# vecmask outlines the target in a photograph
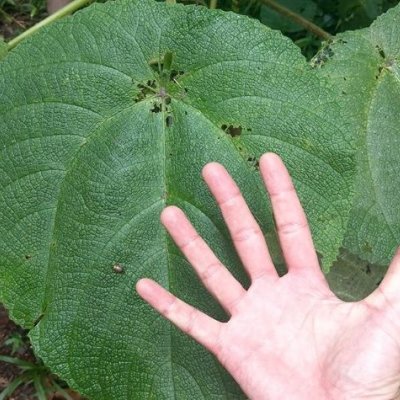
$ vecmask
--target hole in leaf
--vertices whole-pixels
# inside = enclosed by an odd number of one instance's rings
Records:
[[[159,73],[160,73],[163,67],[163,63],[157,59],[155,60],[151,60],[149,63],[150,66],[153,71],[158,74]]]
[[[161,104],[155,103],[154,102],[153,106],[150,111],[154,113],[158,113],[161,112]]]
[[[314,68],[318,67],[322,67],[329,59],[329,58],[333,57],[334,53],[334,52],[330,46],[327,46],[318,52],[316,56],[311,60],[311,66]]]
[[[236,126],[223,124],[221,127],[221,129],[225,131],[226,133],[232,137],[240,136],[242,132],[242,127],[240,126],[234,127]]]
[[[382,58],[386,58],[385,52],[384,51],[380,46],[376,46],[376,47],[378,50],[379,54]]]
[[[166,117],[165,122],[167,127],[171,127],[173,123],[173,117],[170,115]]]
[[[44,316],[44,311],[43,314],[42,312],[36,320],[35,320],[33,325],[36,327]]]
[[[184,74],[185,72],[181,70],[172,70],[170,74],[170,81],[173,81],[178,77]]]
[[[256,157],[250,156],[252,157],[248,157],[247,160],[253,168],[254,167],[257,171],[259,168],[259,161]]]
[[[139,90],[139,92],[136,96],[134,100],[136,102],[138,102],[142,100],[148,96],[146,95],[153,94],[154,94],[154,89],[156,88],[156,84],[155,80],[149,80],[145,83],[139,83],[137,86]]]

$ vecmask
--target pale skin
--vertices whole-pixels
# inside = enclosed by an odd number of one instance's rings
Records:
[[[207,164],[203,170],[203,176],[220,208],[241,261],[251,280],[251,286],[246,290],[219,261],[210,248],[197,233],[182,211],[174,206],[166,207],[161,214],[161,221],[192,266],[205,286],[224,308],[230,317],[229,322],[220,322],[180,300],[150,279],[140,279],[136,286],[139,295],[161,314],[215,355],[250,399],[259,400],[357,400],[366,399],[387,400],[399,398],[400,374],[400,250],[395,256],[383,281],[371,295],[359,302],[343,302],[332,293],[320,268],[307,220],[289,175],[281,159],[273,153],[267,153],[260,158],[260,171],[271,200],[280,242],[288,271],[284,276],[279,277],[272,262],[263,234],[243,198],[238,187],[223,166],[217,163]]]

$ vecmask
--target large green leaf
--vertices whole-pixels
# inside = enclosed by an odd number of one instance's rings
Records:
[[[342,104],[349,128],[357,133],[357,167],[358,171],[354,203],[344,244],[346,248],[363,260],[387,266],[400,242],[400,199],[399,195],[400,177],[400,7],[396,7],[380,18],[369,28],[355,32],[350,32],[339,35],[331,45],[317,56],[316,60],[321,59],[321,55],[330,52],[332,57],[327,58],[320,69],[322,73],[335,83],[339,97],[342,93]]]
[[[141,0],[95,5],[44,30],[9,53],[0,66],[0,298],[10,310],[12,317],[30,330],[35,349],[48,365],[76,388],[95,399],[242,398],[239,390],[210,354],[160,318],[134,294],[134,284],[140,276],[151,276],[186,300],[220,319],[225,315],[198,282],[187,262],[173,245],[159,223],[159,213],[166,204],[176,204],[183,208],[222,260],[245,284],[246,280],[218,210],[199,175],[204,164],[214,159],[224,164],[237,180],[272,246],[275,249],[273,222],[257,169],[258,157],[267,150],[280,153],[291,171],[310,220],[317,246],[326,268],[330,266],[343,239],[353,198],[355,120],[337,89],[336,80],[308,66],[298,50],[288,39],[252,20],[232,14],[195,7],[171,6]]]

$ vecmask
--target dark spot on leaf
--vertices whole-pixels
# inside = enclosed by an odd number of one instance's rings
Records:
[[[348,79],[345,77],[342,78],[346,81]]]
[[[365,269],[366,274],[369,274],[367,275],[371,274],[371,268],[369,264],[366,265],[366,271]]]
[[[185,72],[181,70],[172,70],[170,74],[170,81],[175,81],[176,78],[184,74]]]
[[[342,94],[344,95],[348,94],[344,91],[342,91]]]
[[[124,273],[124,269],[122,265],[118,263],[117,263],[115,264],[114,264],[112,268],[114,272],[119,274]]]
[[[148,86],[155,89],[156,87],[156,81],[154,80],[148,80],[147,82],[147,86]]]
[[[185,93],[188,93],[189,90],[185,87],[184,89]]]
[[[154,102],[153,106],[150,111],[154,113],[158,113],[161,112],[161,104],[155,103]]]
[[[160,72],[160,68],[162,71],[163,66],[163,63],[158,60],[151,60],[149,64],[151,68],[154,72],[158,73]]]
[[[169,96],[165,98],[165,104],[168,105],[171,103],[171,96],[170,98]]]
[[[156,86],[156,82],[153,80],[149,80],[145,83],[139,83],[137,86],[139,90],[139,92],[136,96],[134,100],[136,102],[138,102],[146,98],[148,94],[154,94],[153,90]]]
[[[248,157],[247,160],[250,164],[253,167],[257,170],[259,170],[259,161],[256,157],[250,156],[252,157]]]
[[[382,58],[386,58],[385,52],[384,51],[381,47],[377,45],[376,47],[378,50],[379,54]]]
[[[329,58],[333,57],[334,53],[334,52],[330,46],[327,46],[320,50],[317,54],[311,61],[311,66],[314,68],[318,67],[322,67],[329,59]]]
[[[247,131],[250,132],[253,130],[251,128],[247,128]]]
[[[32,258],[32,256],[28,254],[24,256],[26,260],[28,260]]]
[[[171,127],[173,123],[173,117],[170,115],[166,117],[165,122],[167,127]]]
[[[184,111],[185,115],[188,115],[188,112],[186,110]]]
[[[234,127],[236,126],[223,124],[221,127],[221,129],[225,131],[226,133],[232,137],[240,136],[242,132],[242,127],[240,126]]]
[[[44,312],[40,314],[38,318],[34,321],[33,325],[36,327],[44,316]]]

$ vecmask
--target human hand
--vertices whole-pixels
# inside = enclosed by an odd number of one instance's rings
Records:
[[[268,152],[260,159],[260,170],[270,196],[281,246],[288,270],[286,275],[279,277],[274,267],[261,231],[233,180],[222,166],[212,162],[203,169],[203,176],[220,207],[241,260],[251,279],[251,285],[247,291],[218,260],[208,246],[196,232],[181,210],[173,206],[168,207],[161,213],[161,221],[196,271],[202,282],[230,315],[229,321],[221,323],[180,300],[152,280],[142,278],[136,285],[139,295],[165,317],[212,352],[238,383],[250,399],[259,400],[291,399],[324,400],[394,399],[400,387],[400,252],[398,251],[384,279],[375,292],[360,302],[347,303],[340,300],[332,293],[320,269],[307,221],[287,170],[277,155]]]

